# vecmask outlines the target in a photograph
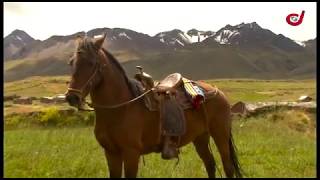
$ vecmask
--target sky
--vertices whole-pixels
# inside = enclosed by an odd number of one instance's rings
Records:
[[[179,29],[185,31],[192,29],[217,31],[228,24],[235,25],[242,23],[247,23],[256,22],[263,28],[268,29],[277,34],[282,34],[294,40],[302,41],[316,38],[316,2],[258,2],[254,3],[250,2],[158,2],[92,2],[80,2],[76,3],[72,2],[26,2],[22,3],[14,2],[4,2],[4,36],[10,34],[13,30],[18,29],[23,30],[36,39],[44,40],[54,35],[69,35],[81,31],[88,31],[92,29],[105,27],[112,28],[126,28],[153,36],[160,32],[175,29]],[[301,14],[303,9],[305,13],[302,23],[298,26],[291,26],[286,21],[286,16],[292,13]]]

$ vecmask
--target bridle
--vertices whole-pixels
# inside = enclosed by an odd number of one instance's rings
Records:
[[[68,87],[68,88],[66,93],[72,91],[70,92],[74,92],[81,95],[80,96],[82,99],[83,97],[83,90],[86,88],[88,84],[91,85],[92,85],[92,81],[93,79],[97,73],[99,69],[98,66],[99,66],[99,62],[98,61],[95,65],[94,72],[92,74],[83,86],[83,87],[79,89],[73,88]],[[106,64],[102,65],[105,66],[105,65]],[[91,90],[91,87],[90,88]]]
[[[102,66],[98,59],[97,58],[97,62],[95,64],[94,71],[83,86],[79,89],[73,88],[68,87],[67,90],[66,94],[69,92],[73,92],[79,95],[80,99],[81,100],[86,98],[83,96],[83,92],[87,87],[89,84],[90,86],[89,93],[91,90],[92,86],[93,82],[92,82],[97,73],[102,71],[106,66],[106,64],[102,64]],[[131,103],[141,98],[153,90],[154,89],[150,89],[137,97],[128,101],[114,105],[110,105],[110,106],[95,104],[84,101],[86,104],[92,108],[98,108],[111,109],[120,107]],[[84,111],[95,111],[91,109],[83,109],[82,107],[78,107],[79,110]],[[104,57],[104,53],[102,53],[103,55]]]
[[[84,98],[83,93],[83,92],[87,87],[89,83],[90,87],[89,91],[90,91],[93,83],[92,81],[96,75],[99,70],[102,71],[101,65],[99,69],[99,65],[102,63],[100,63],[98,58],[96,57],[95,56],[96,61],[95,61],[96,63],[95,64],[93,73],[91,75],[81,88],[79,89],[69,87],[67,88],[67,92],[64,94],[67,94],[69,92],[73,92],[79,95],[80,98]],[[106,65],[107,64],[103,64],[102,67],[105,67]],[[101,51],[97,50],[95,50],[99,53]]]

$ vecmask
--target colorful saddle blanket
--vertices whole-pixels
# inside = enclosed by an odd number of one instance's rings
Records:
[[[199,108],[201,103],[205,101],[205,96],[204,92],[201,87],[197,86],[195,82],[191,80],[184,78],[182,78],[183,82],[184,90],[185,88],[186,93],[190,99],[191,102],[193,107],[197,109]]]

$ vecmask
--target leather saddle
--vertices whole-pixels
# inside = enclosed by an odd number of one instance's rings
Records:
[[[137,66],[139,72],[133,77],[141,83],[145,91],[152,89],[152,93],[150,93],[144,97],[144,101],[147,108],[151,111],[159,111],[159,114],[162,125],[162,134],[165,135],[176,136],[180,136],[184,134],[186,129],[185,123],[185,119],[184,110],[191,108],[193,108],[189,98],[186,93],[182,85],[183,85],[182,75],[178,73],[174,73],[169,75],[159,82],[155,82],[150,75],[142,71],[142,67]]]
[[[182,75],[178,73],[174,73],[169,75],[159,82],[155,82],[151,76],[143,71],[141,66],[136,66],[139,71],[134,77],[136,81],[136,86],[140,93],[138,95],[151,89],[151,93],[146,94],[143,98],[145,106],[151,111],[155,111],[159,112],[161,132],[164,138],[164,142],[162,155],[163,159],[168,159],[178,156],[178,152],[176,148],[179,143],[179,138],[186,132],[186,127],[185,110],[195,108],[194,103],[194,97],[197,97],[198,93],[195,89],[202,88],[202,92],[206,99],[210,97],[215,96],[216,91],[213,93],[209,91],[205,91],[200,84],[182,77]],[[172,138],[176,139],[174,141],[168,140]],[[196,86],[190,85],[194,83],[196,84]]]
[[[169,75],[158,83],[155,83],[152,77],[148,74],[142,71],[142,67],[141,66],[137,66],[137,70],[138,68],[140,72],[136,74],[135,74],[134,78],[139,81],[141,82],[145,89],[146,90],[152,89],[153,87],[153,91],[159,93],[165,93],[172,92],[176,91],[176,90],[182,82],[182,75],[178,73],[174,73]]]
[[[161,81],[160,82],[156,87],[155,85],[155,92],[161,93],[165,93],[172,92],[176,91],[177,87],[182,84],[182,78],[181,74],[177,73],[174,73],[169,75]]]

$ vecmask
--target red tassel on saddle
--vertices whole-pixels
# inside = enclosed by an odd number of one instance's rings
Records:
[[[195,109],[199,109],[202,102],[203,102],[204,98],[201,96],[199,95],[195,97],[194,96],[192,104]]]

